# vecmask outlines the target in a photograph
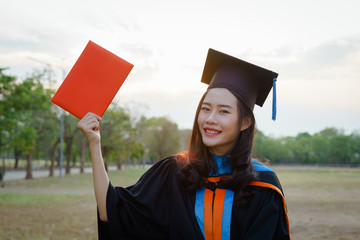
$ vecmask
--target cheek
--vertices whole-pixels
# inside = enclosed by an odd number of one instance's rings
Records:
[[[199,114],[197,120],[198,126],[201,127],[203,125],[204,121],[204,115],[200,113]]]
[[[238,119],[237,117],[233,117],[235,118],[228,119],[227,125],[229,128],[230,129],[231,129],[236,133],[238,129],[239,121],[238,123]]]

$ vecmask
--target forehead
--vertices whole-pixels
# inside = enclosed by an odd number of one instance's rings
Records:
[[[207,103],[213,105],[226,105],[234,107],[237,105],[237,98],[228,90],[224,88],[212,88],[211,90],[210,88],[204,99],[204,103]]]

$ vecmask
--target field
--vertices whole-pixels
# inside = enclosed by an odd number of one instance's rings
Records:
[[[5,187],[0,188],[0,239],[40,239],[60,239],[97,239],[96,206],[92,186],[92,177],[89,173],[81,175],[71,175],[61,178],[40,178],[32,180],[26,180],[7,181]],[[273,166],[274,170],[277,172],[284,189],[290,219],[292,239],[360,239],[360,169],[336,168],[320,168]],[[143,173],[144,169],[126,169],[119,172],[110,172],[110,179],[116,185],[128,185],[132,183]]]
[[[274,167],[282,183],[285,193],[290,221],[292,235],[292,239],[336,239],[341,240],[356,239],[360,239],[360,169],[332,168]]]

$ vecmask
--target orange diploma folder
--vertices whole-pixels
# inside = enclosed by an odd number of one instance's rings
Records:
[[[102,116],[125,80],[133,67],[133,65],[91,41],[89,41],[85,48],[67,76],[51,100],[54,103],[80,119],[88,112],[92,112],[102,117]]]

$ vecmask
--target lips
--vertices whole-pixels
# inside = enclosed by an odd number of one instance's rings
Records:
[[[219,135],[222,131],[216,129],[210,128],[204,128],[205,135],[208,136],[215,136]]]

